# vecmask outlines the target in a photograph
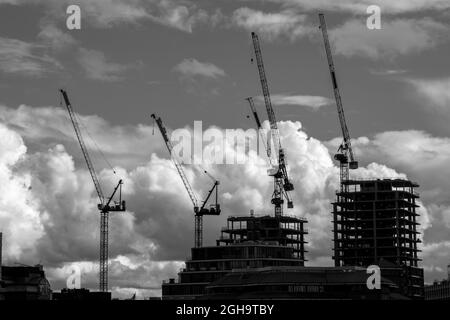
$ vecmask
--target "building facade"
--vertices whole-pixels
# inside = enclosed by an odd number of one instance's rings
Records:
[[[380,280],[381,289],[369,289],[367,285],[367,275],[366,268],[356,267],[266,267],[268,268],[234,270],[222,278],[206,286],[206,295],[201,299],[307,299],[322,300],[326,299],[343,300],[379,300],[406,299],[398,285],[392,281],[383,277]]]
[[[107,301],[111,300],[111,292],[105,292],[95,291],[91,292],[91,291],[85,288],[81,288],[77,289],[78,288],[71,289],[65,288],[58,292],[53,292],[53,300],[66,301]]]
[[[0,300],[50,300],[52,296],[52,292],[50,284],[46,277],[42,265],[37,265],[35,266],[2,266],[2,286],[0,289]]]
[[[305,242],[304,237],[307,231],[304,227],[306,220],[301,218],[285,216],[278,217],[249,215],[240,217],[231,216],[227,219],[227,227],[222,229],[222,233],[215,246],[195,248],[191,248],[191,259],[186,261],[186,267],[180,270],[177,281],[170,279],[162,283],[162,299],[192,299],[201,297],[206,295],[206,286],[222,278],[233,270],[245,268],[250,269],[281,266],[303,266],[305,261]]]
[[[449,300],[450,302],[450,281],[448,280],[444,280],[440,282],[436,281],[431,285],[425,286],[425,300]]]
[[[418,185],[410,181],[402,179],[379,179],[375,180],[350,180],[342,182],[344,187],[336,194],[336,200],[333,204],[334,261],[336,266],[357,266],[366,267],[370,265],[379,265],[383,274],[387,274],[404,288],[405,294],[413,298],[423,298],[423,269],[418,267],[419,260],[418,256],[419,250],[417,245],[420,243],[416,210],[418,206],[416,202],[419,196],[415,191]]]

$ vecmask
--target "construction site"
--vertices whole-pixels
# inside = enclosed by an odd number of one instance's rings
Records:
[[[270,163],[269,176],[273,181],[273,191],[270,202],[273,206],[273,213],[256,213],[249,208],[249,213],[228,217],[226,225],[222,227],[214,245],[204,244],[204,217],[223,215],[220,203],[219,181],[204,169],[203,173],[211,179],[211,185],[205,197],[200,198],[195,192],[181,162],[174,154],[174,147],[161,117],[155,114],[150,115],[159,130],[170,157],[192,204],[194,239],[191,254],[178,274],[164,281],[161,286],[163,300],[193,299],[207,300],[222,299],[402,299],[415,299],[420,300],[425,298],[424,277],[418,245],[421,241],[418,218],[419,184],[405,179],[359,179],[353,176],[353,171],[359,167],[351,142],[351,138],[345,116],[324,15],[319,13],[319,19],[330,76],[331,89],[334,96],[342,139],[339,149],[334,157],[339,167],[339,188],[335,195],[335,201],[330,204],[330,219],[332,226],[333,254],[334,266],[312,266],[308,264],[308,220],[296,214],[292,194],[295,186],[289,174],[287,157],[282,145],[276,116],[273,108],[258,35],[252,31],[251,36],[262,95],[270,127],[270,137],[261,136]],[[99,230],[100,235],[99,252],[99,281],[98,292],[90,292],[86,289],[64,289],[52,296],[57,300],[110,300],[111,296],[108,279],[109,216],[113,213],[126,212],[126,203],[122,196],[122,187],[127,181],[118,180],[111,195],[104,194],[67,92],[59,90],[71,121],[75,134],[98,196]],[[41,266],[14,270],[3,265],[0,269],[0,299],[51,299],[50,287]],[[370,289],[367,284],[367,267],[376,265],[381,270],[380,288]],[[262,120],[253,101],[258,92],[253,92],[247,99],[257,129],[263,129]],[[17,283],[19,278],[23,280],[28,277],[31,283]],[[20,290],[29,291],[27,295],[19,295]],[[42,287],[42,292],[29,293]],[[28,286],[35,289],[22,289]]]
[[[408,180],[396,179],[355,180],[350,178],[350,171],[359,168],[352,147],[341,98],[324,15],[319,13],[320,23],[343,140],[335,157],[339,164],[340,172],[340,189],[336,193],[336,200],[332,205],[332,214],[335,267],[323,267],[305,266],[307,241],[307,219],[284,214],[283,209],[285,201],[288,209],[294,208],[290,193],[295,188],[288,176],[285,153],[281,145],[275,114],[272,105],[258,35],[251,33],[264,101],[271,130],[271,137],[277,157],[274,162],[278,165],[270,170],[274,180],[274,189],[271,202],[274,206],[274,215],[264,215],[230,216],[215,246],[200,247],[201,241],[197,240],[185,267],[178,273],[178,279],[172,278],[162,283],[162,299],[374,299],[424,299],[424,272],[418,265],[419,259],[417,245],[420,241],[417,229],[416,201],[419,197],[415,190],[419,185]],[[366,267],[377,265],[381,271],[381,288],[377,290],[368,290]],[[251,96],[248,100],[258,130],[263,126]],[[167,144],[166,130],[160,125],[161,132]],[[199,234],[196,220],[196,238],[202,238]],[[268,159],[272,153],[267,149]]]

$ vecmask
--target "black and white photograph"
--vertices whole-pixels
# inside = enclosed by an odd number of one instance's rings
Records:
[[[0,0],[0,307],[17,302],[43,300],[48,308],[63,301],[94,302],[141,300],[158,308],[159,318],[257,317],[274,318],[281,310],[280,301],[292,309],[311,302],[326,309],[326,301],[408,300],[422,305],[450,300],[450,0]]]

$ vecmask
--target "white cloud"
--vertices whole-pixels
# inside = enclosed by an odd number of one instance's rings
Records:
[[[403,74],[407,72],[407,70],[401,69],[377,69],[379,70],[373,69],[371,69],[369,70],[370,74],[371,74],[379,76],[391,76],[396,75]]]
[[[10,73],[36,77],[40,77],[52,72],[54,72],[61,68],[62,68],[58,61],[46,54],[44,46],[15,39],[0,37],[0,70],[6,73]]]
[[[95,116],[77,115],[82,124],[82,129],[85,133],[84,126],[88,129],[90,135],[85,135],[85,143],[94,157],[101,157],[91,138],[92,137],[108,158],[113,163],[129,169],[147,162],[150,154],[157,150],[157,143],[160,137],[152,134],[152,128],[146,125],[113,126],[102,118]],[[0,105],[0,122],[14,128],[26,141],[27,145],[31,151],[46,150],[54,146],[55,142],[63,143],[75,158],[84,164],[77,140],[65,107],[58,108],[52,107],[33,107],[22,105],[15,109],[10,108]],[[77,110],[77,100],[72,96],[73,109]],[[135,148],[130,149],[130,144]]]
[[[158,10],[158,14],[152,17],[153,20],[162,24],[168,26],[187,32],[191,33],[195,25],[199,23],[204,23],[209,21],[210,17],[208,13],[204,9],[199,9],[191,3],[187,2],[180,4],[173,1],[165,0],[160,0],[157,5]]]
[[[320,96],[302,95],[275,94],[271,95],[271,100],[274,105],[294,105],[306,107],[316,110],[324,106],[332,104],[334,100],[324,97]],[[262,97],[258,96],[258,101],[264,101]]]
[[[401,168],[402,172],[407,172],[410,179],[419,183],[420,187],[418,191],[421,197],[421,215],[420,220],[424,234],[422,235],[424,248],[435,248],[434,254],[443,248],[442,243],[450,240],[448,213],[450,212],[450,207],[448,201],[448,191],[450,187],[450,169],[448,165],[450,161],[450,137],[435,137],[425,132],[416,130],[404,130],[379,133],[372,138],[357,139],[353,144],[359,160],[364,162],[369,161],[375,161],[396,168]],[[430,259],[430,254],[424,253],[424,264],[430,271],[426,275],[428,281],[442,277],[442,273],[437,272],[437,267],[444,267],[448,263],[440,251],[441,256]]]
[[[0,124],[0,134],[2,138],[0,142],[0,178],[3,182],[0,186],[0,222],[1,230],[4,235],[4,254],[12,260],[20,259],[24,254],[32,255],[36,252],[35,241],[43,235],[44,230],[41,222],[38,201],[40,200],[29,193],[31,177],[29,174],[18,174],[13,171],[13,166],[25,156],[26,152],[26,148],[20,135]]]
[[[13,259],[33,263],[40,260],[49,268],[55,289],[66,284],[62,268],[73,263],[86,263],[86,286],[96,287],[96,271],[87,265],[96,265],[98,250],[98,218],[94,188],[83,163],[75,164],[65,145],[70,145],[65,137],[71,129],[65,126],[66,134],[51,135],[47,128],[52,118],[55,124],[51,131],[60,125],[60,113],[53,108],[41,109],[23,107],[16,110],[6,108],[0,109],[0,119],[13,119],[1,135],[14,138],[2,140],[0,151],[0,168],[6,168],[7,175],[2,178],[0,201],[10,203],[15,206],[2,206],[1,217],[7,226],[22,226],[26,232],[18,233],[15,239],[9,232],[4,237],[18,246],[5,254],[9,262]],[[100,179],[107,195],[119,176],[125,180],[124,196],[128,204],[129,212],[111,215],[111,278],[110,282],[115,294],[125,297],[135,289],[142,295],[156,294],[163,278],[175,276],[177,269],[189,253],[193,238],[193,221],[192,206],[179,177],[164,148],[164,143],[159,135],[152,141],[146,136],[147,146],[154,145],[156,152],[146,162],[122,168],[116,167],[118,177],[105,168],[100,170]],[[439,204],[445,203],[450,186],[447,178],[450,144],[446,139],[433,137],[422,132],[402,131],[382,133],[372,138],[359,138],[353,143],[362,168],[352,172],[352,176],[362,178],[405,177],[404,173],[421,184],[422,200],[425,207],[420,211],[425,228],[425,246],[449,240],[448,223]],[[293,196],[295,209],[285,212],[309,219],[308,260],[331,266],[331,229],[330,204],[338,187],[338,170],[326,145],[302,131],[300,122],[279,122],[283,145],[287,153],[288,169],[295,186]],[[254,208],[257,214],[274,212],[270,202],[272,183],[263,164],[255,163],[250,165],[207,166],[207,170],[220,181],[220,198],[223,216],[205,219],[205,243],[212,243],[228,215],[242,215]],[[120,153],[134,152],[134,132],[107,124],[100,125],[101,137],[109,136],[120,149]],[[197,194],[202,198],[210,186],[209,178],[198,175],[193,167],[186,166],[186,172]],[[32,144],[32,132],[35,140],[51,141],[52,145],[33,151],[24,147]],[[89,124],[106,122],[99,117],[82,117]],[[447,262],[439,258],[426,264],[437,266]],[[232,143],[225,145],[227,154],[235,152]],[[26,128],[31,118],[36,120],[34,127]],[[146,125],[142,132],[151,132],[151,127]],[[17,190],[16,196],[4,192]],[[434,270],[427,277],[439,275]],[[79,150],[74,150],[73,154],[79,154]]]
[[[86,0],[79,0],[76,4],[79,5],[82,11],[82,29],[84,24],[100,28],[110,28],[122,24],[136,24],[148,21],[152,21],[159,24],[186,32],[192,32],[194,25],[211,21],[211,23],[217,22],[218,17],[217,12],[209,14],[204,10],[198,7],[194,2],[190,1],[158,0],[100,0],[96,1]],[[12,3],[16,5],[25,5],[30,4],[43,6],[49,15],[56,16],[57,20],[61,18],[61,12],[64,12],[68,5],[74,4],[72,0],[8,0],[8,3]]]
[[[426,103],[425,107],[431,106],[439,109],[440,110],[448,111],[450,107],[450,78],[444,78],[440,79],[405,79],[408,83],[412,84],[415,89],[417,93]]]
[[[77,42],[72,35],[67,32],[63,31],[54,25],[52,24],[45,24],[41,26],[41,30],[38,35],[38,39],[40,39],[43,43],[52,48],[56,50],[60,50],[65,49],[72,46],[76,44]]]
[[[313,11],[321,10],[334,11],[350,12],[354,13],[365,14],[368,6],[373,5],[380,5],[382,14],[398,14],[412,12],[418,12],[428,10],[442,11],[440,10],[450,9],[450,3],[446,0],[398,0],[394,1],[388,0],[341,0],[337,1],[331,0],[317,0],[313,1],[307,0],[269,0],[270,2],[279,3],[287,7],[292,7],[299,8],[304,10]]]
[[[307,15],[299,14],[292,10],[288,10],[272,13],[267,13],[246,7],[242,7],[234,11],[231,18],[232,25],[243,28],[249,32],[254,31],[269,40],[273,40],[282,35],[287,37],[292,40],[305,35],[311,32],[313,28],[305,24],[306,16]]]
[[[122,79],[122,74],[129,68],[125,65],[115,63],[107,60],[103,52],[81,48],[80,47],[79,52],[78,61],[82,67],[86,75],[90,79],[104,81],[118,81]]]
[[[224,70],[213,64],[208,62],[200,62],[193,58],[185,59],[175,66],[173,70],[187,77],[200,76],[211,78],[216,78],[221,77],[226,75]]]
[[[412,19],[396,19],[389,21],[384,20],[382,26],[382,30],[370,30],[366,28],[365,20],[361,19],[357,20],[356,19],[348,20],[342,25],[330,30],[330,37],[336,53],[349,57],[356,56],[365,56],[373,59],[390,58],[394,58],[399,55],[405,55],[411,53],[418,53],[424,51],[433,47],[440,43],[449,31],[449,27],[445,25],[427,18],[418,20]]]

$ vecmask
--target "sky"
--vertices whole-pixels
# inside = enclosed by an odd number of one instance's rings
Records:
[[[110,221],[110,287],[115,297],[160,295],[161,280],[174,276],[189,255],[193,240],[193,223],[190,200],[149,115],[157,113],[169,129],[185,128],[191,131],[195,121],[202,121],[204,130],[247,129],[254,126],[245,97],[262,95],[249,34],[254,30],[259,35],[271,96],[287,155],[289,173],[295,185],[293,214],[308,218],[308,265],[331,265],[331,203],[338,185],[338,169],[332,158],[340,142],[340,130],[317,13],[325,12],[345,112],[356,155],[361,168],[351,173],[358,178],[404,177],[419,183],[423,265],[427,282],[446,277],[446,267],[450,262],[450,168],[450,108],[450,4],[449,0],[417,1],[247,0],[130,0],[76,1],[81,10],[81,30],[68,30],[66,9],[72,1],[0,0],[0,178],[0,229],[4,234],[4,258],[7,263],[43,263],[54,290],[64,287],[73,264],[82,267],[82,286],[97,289],[98,221],[95,190],[57,89],[64,88],[89,134],[86,139],[105,193],[109,193],[119,177],[125,179],[124,194],[128,203],[128,212],[113,214]],[[221,217],[205,217],[205,243],[213,245],[228,215],[272,212],[270,201],[272,183],[264,165],[210,165],[207,170],[220,180]],[[210,187],[210,180],[201,175],[195,166],[186,166],[186,171],[197,195],[204,195]],[[381,10],[381,29],[369,30],[366,25],[369,5],[378,5]],[[261,118],[267,119],[261,98],[255,99]],[[98,148],[117,171],[114,175]],[[228,144],[226,152],[236,152]]]

